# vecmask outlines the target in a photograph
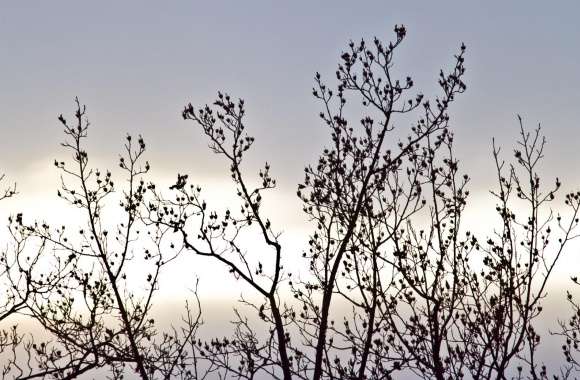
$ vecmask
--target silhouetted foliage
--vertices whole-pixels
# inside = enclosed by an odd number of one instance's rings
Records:
[[[536,325],[543,308],[548,281],[569,242],[578,235],[580,192],[564,194],[563,205],[550,206],[560,198],[560,179],[547,186],[538,173],[546,142],[539,128],[528,133],[519,117],[520,135],[511,160],[505,161],[494,141],[492,154],[498,180],[491,192],[496,204],[496,224],[482,236],[482,226],[465,225],[464,217],[469,201],[469,176],[462,173],[453,149],[454,136],[449,127],[449,108],[466,87],[463,81],[465,45],[461,45],[450,70],[439,74],[440,95],[430,100],[414,89],[412,77],[394,75],[395,56],[407,33],[403,26],[395,26],[395,41],[352,42],[341,56],[336,74],[337,86],[328,86],[317,72],[312,93],[321,106],[320,118],[331,138],[314,165],[307,166],[297,192],[312,229],[303,256],[304,272],[290,274],[284,264],[296,258],[283,247],[280,227],[274,226],[263,208],[264,197],[277,186],[267,162],[254,178],[246,173],[243,160],[255,141],[247,132],[245,102],[220,92],[214,104],[198,108],[188,103],[181,116],[198,127],[208,140],[210,150],[227,162],[239,203],[219,210],[205,202],[201,186],[191,183],[188,174],[178,174],[175,184],[161,188],[146,179],[150,164],[144,160],[145,140],[127,136],[118,165],[125,178],[119,189],[111,172],[90,167],[85,145],[89,124],[78,100],[73,124],[60,116],[66,139],[62,146],[72,154],[72,162],[55,160],[54,165],[63,174],[58,196],[83,215],[83,222],[70,226],[52,226],[45,222],[27,223],[21,213],[9,220],[13,247],[2,255],[2,279],[9,286],[0,303],[0,322],[16,313],[30,317],[48,337],[20,336],[15,327],[0,334],[5,377],[71,379],[103,368],[114,380],[134,375],[142,379],[268,378],[283,379],[512,379],[572,378],[580,368],[577,357],[580,337],[580,308],[570,292],[567,297],[574,314],[569,321],[560,323],[566,365],[549,369],[537,355],[542,336]],[[192,255],[222,264],[224,274],[232,276],[255,293],[241,299],[249,315],[235,309],[233,336],[200,339],[201,306],[195,293],[192,309],[187,303],[182,325],[163,332],[156,325],[151,313],[161,275],[179,255]],[[108,218],[109,209],[116,209],[123,217]],[[415,120],[407,131],[394,127]],[[15,188],[9,188],[0,199],[14,195]]]

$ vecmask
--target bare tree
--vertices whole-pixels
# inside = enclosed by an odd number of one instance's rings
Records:
[[[369,48],[364,41],[349,45],[336,74],[339,81],[336,91],[330,90],[317,74],[314,96],[324,104],[320,117],[331,130],[332,146],[325,149],[316,167],[307,167],[305,182],[299,186],[298,194],[304,203],[304,210],[317,228],[310,240],[310,251],[305,253],[311,273],[308,280],[292,282],[289,274],[284,274],[282,251],[279,236],[261,210],[262,192],[275,186],[267,164],[259,173],[259,183],[252,187],[241,173],[242,158],[255,140],[246,134],[243,120],[245,109],[243,101],[234,102],[229,96],[220,93],[214,109],[208,106],[198,110],[188,104],[182,115],[196,122],[210,139],[210,148],[228,161],[241,203],[240,213],[210,211],[200,196],[200,188],[187,184],[187,176],[179,174],[177,183],[171,187],[179,191],[175,202],[158,197],[160,202],[151,208],[158,213],[150,219],[152,223],[164,224],[181,233],[185,247],[198,255],[210,257],[223,263],[233,275],[249,284],[265,299],[262,305],[252,305],[261,319],[269,326],[270,336],[264,344],[247,344],[258,340],[254,331],[243,337],[246,342],[231,343],[246,349],[234,349],[243,364],[235,375],[252,379],[257,369],[279,378],[367,378],[369,372],[381,377],[401,367],[402,362],[393,360],[386,351],[376,347],[376,340],[381,341],[390,322],[378,309],[384,306],[384,281],[380,272],[388,266],[381,254],[398,232],[398,227],[422,207],[418,173],[404,177],[404,162],[420,163],[418,155],[424,154],[433,139],[439,145],[447,137],[448,108],[456,95],[464,91],[463,45],[450,74],[441,73],[439,81],[443,94],[431,104],[420,95],[407,96],[414,83],[408,76],[402,81],[392,77],[393,54],[407,32],[403,26],[395,28],[396,41],[385,45],[376,38]],[[269,270],[262,262],[268,258],[257,257],[239,245],[238,238],[253,228],[272,251]],[[393,135],[395,117],[421,110],[421,115],[408,138],[395,142],[387,137]],[[352,323],[345,322],[345,329],[338,329],[331,315],[334,296],[341,296],[354,307]],[[343,114],[349,93],[354,95],[364,106],[360,129],[351,126]],[[289,294],[280,288],[282,280],[288,280],[302,311],[298,312],[279,299]],[[410,192],[402,195],[398,181],[410,180]],[[339,360],[345,351],[353,354],[346,365]],[[394,219],[396,226],[384,223],[388,219]],[[396,204],[407,195],[406,204]],[[361,336],[353,335],[354,324]],[[301,341],[292,340],[290,336],[301,336]],[[354,289],[348,281],[358,284]]]
[[[3,264],[0,271],[0,278],[4,279],[8,279],[8,284],[7,289],[3,290],[4,295],[1,303],[0,304],[0,322],[16,312],[25,305],[25,300],[18,298],[18,295],[13,292],[13,287],[10,283],[15,281],[10,281],[11,277],[13,264],[8,256],[8,252],[4,251],[0,262]],[[11,197],[16,194],[16,185],[11,185],[0,193],[0,201]],[[4,347],[8,333],[4,332],[0,341],[0,347]],[[0,175],[0,182],[4,181],[5,175]],[[13,255],[16,260],[19,255]]]
[[[22,213],[15,216],[9,217],[8,239],[0,254],[0,329],[0,373],[3,378],[10,378],[23,374],[19,357],[25,347],[23,332],[18,329],[19,318],[27,311],[29,302],[36,297],[50,297],[59,287],[59,283],[67,269],[65,265],[57,264],[49,268],[46,267],[47,246],[41,242],[33,242],[22,229]],[[16,184],[6,187],[0,195],[0,201],[16,195]],[[2,174],[0,181],[5,178]]]
[[[0,261],[2,264],[0,271],[0,278],[8,281],[3,281],[2,288],[2,298],[0,304],[0,323],[14,314],[23,307],[25,302],[13,291],[13,287],[10,280],[13,273],[13,264],[8,262],[9,258],[7,256],[9,255],[7,251],[3,251]],[[19,343],[21,339],[16,330],[16,325],[8,329],[3,328],[0,332],[0,355],[5,356],[5,351],[14,350]],[[16,192],[16,185],[11,185],[0,193],[0,201],[12,197]],[[3,359],[8,363],[3,365],[1,369],[3,377],[10,372],[14,359],[14,355],[9,359]],[[0,175],[0,182],[4,181],[5,175]]]
[[[124,154],[119,157],[119,166],[126,179],[120,198],[112,198],[116,187],[111,172],[91,168],[83,144],[89,125],[85,115],[87,109],[76,100],[75,122],[71,124],[61,115],[59,119],[63,126],[66,137],[63,147],[72,153],[72,164],[57,160],[53,163],[62,173],[62,184],[57,195],[80,211],[86,222],[71,229],[64,226],[52,227],[44,221],[28,225],[18,218],[19,232],[26,239],[36,239],[49,249],[53,261],[68,268],[67,272],[60,271],[58,286],[48,295],[36,292],[27,298],[29,314],[44,328],[49,338],[35,339],[27,344],[27,370],[21,372],[19,378],[75,378],[94,369],[105,368],[113,378],[124,378],[127,366],[136,372],[141,379],[182,377],[190,378],[190,344],[200,323],[199,307],[195,310],[187,309],[184,328],[174,328],[172,332],[160,334],[157,330],[151,312],[161,273],[181,251],[179,244],[175,245],[167,236],[168,227],[146,228],[140,222],[140,209],[152,184],[147,185],[143,177],[149,170],[149,162],[141,162],[146,147],[142,138],[126,137]],[[112,207],[115,201],[119,202],[117,207]]]
[[[507,378],[509,371],[517,370],[519,377],[524,376],[532,379],[547,378],[549,369],[535,356],[542,337],[533,324],[543,310],[542,302],[546,295],[546,285],[567,244],[578,235],[578,216],[580,204],[577,192],[565,194],[563,204],[554,211],[550,206],[557,198],[561,185],[560,180],[556,179],[553,187],[543,188],[537,169],[543,157],[545,141],[538,128],[531,133],[524,130],[520,117],[520,139],[514,153],[516,163],[508,166],[499,157],[499,149],[494,146],[494,154],[498,178],[498,189],[492,192],[497,201],[496,209],[501,224],[485,243],[476,243],[475,248],[481,251],[483,267],[480,273],[474,273],[469,284],[471,296],[466,298],[464,316],[466,334],[460,337],[470,344],[466,349],[471,360],[469,368],[473,375],[488,378]]]
[[[451,134],[426,150],[425,181],[428,186],[429,223],[422,229],[420,221],[409,220],[395,237],[392,264],[400,279],[394,282],[395,293],[400,295],[398,299],[391,293],[390,327],[395,338],[393,344],[402,357],[411,356],[410,367],[418,376],[426,378],[462,378],[468,374],[477,379],[505,379],[514,376],[536,379],[547,377],[547,369],[535,356],[541,337],[532,324],[543,310],[541,303],[545,296],[547,282],[567,243],[576,236],[578,205],[576,193],[566,194],[564,204],[570,209],[567,215],[556,214],[548,205],[555,200],[561,185],[557,179],[553,188],[545,190],[541,187],[537,168],[543,156],[544,140],[539,129],[530,134],[524,130],[520,120],[520,140],[514,154],[517,163],[508,165],[501,160],[499,149],[494,146],[493,154],[497,170],[498,189],[491,192],[497,201],[498,227],[483,244],[471,230],[461,224],[469,193],[466,187],[469,177],[458,175],[458,162],[453,158]],[[447,154],[436,157],[440,146],[446,147]]]
[[[375,39],[373,47],[368,48],[363,41],[357,45],[351,43],[349,52],[344,54],[337,75],[339,82],[337,111],[332,111],[332,93],[317,79],[316,97],[323,101],[325,111],[320,116],[332,130],[333,147],[324,151],[316,168],[307,168],[303,192],[310,191],[301,197],[306,206],[306,213],[316,222],[317,232],[311,235],[309,257],[316,282],[307,284],[304,301],[315,351],[313,374],[314,379],[346,376],[364,379],[368,372],[384,376],[397,369],[406,358],[402,357],[396,360],[386,352],[375,353],[376,340],[389,329],[388,320],[378,311],[382,306],[381,297],[389,286],[388,279],[381,274],[383,268],[388,272],[390,268],[384,266],[383,252],[398,235],[400,227],[423,206],[420,178],[421,171],[405,167],[407,162],[421,164],[420,155],[431,149],[431,140],[439,141],[447,137],[448,107],[458,93],[464,92],[465,86],[461,79],[464,73],[463,45],[450,74],[441,73],[439,83],[443,91],[442,97],[436,99],[433,106],[420,95],[413,99],[406,95],[414,83],[407,77],[403,84],[391,77],[393,52],[405,36],[405,28],[395,28],[397,41],[386,46]],[[343,117],[343,108],[346,103],[343,93],[347,90],[352,91],[362,99],[363,105],[371,108],[378,116],[377,122],[370,116],[361,117],[361,132],[356,131]],[[341,332],[335,327],[333,336],[328,336],[331,302],[334,294],[341,294],[353,307],[352,319],[345,321]],[[418,121],[404,140],[388,141],[397,115],[408,113],[421,110]],[[353,354],[345,361],[336,355],[344,346]],[[314,300],[322,292],[322,301],[319,307]],[[387,360],[376,360],[385,354]],[[356,65],[360,65],[361,73],[357,72]],[[367,368],[371,363],[372,358],[374,368]],[[408,182],[408,190],[402,184]]]

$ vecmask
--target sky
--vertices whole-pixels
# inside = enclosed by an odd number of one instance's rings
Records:
[[[269,201],[292,250],[298,253],[305,246],[307,230],[295,194],[296,184],[302,180],[304,166],[314,161],[329,137],[318,117],[319,106],[311,95],[314,73],[318,71],[332,84],[339,55],[351,39],[370,38],[392,39],[394,24],[404,24],[409,31],[395,63],[398,71],[413,76],[417,87],[428,96],[435,94],[439,68],[449,68],[462,42],[466,43],[467,92],[459,97],[451,109],[451,124],[456,136],[456,150],[462,166],[473,178],[471,188],[476,204],[472,216],[476,220],[484,211],[493,177],[491,146],[492,137],[509,152],[518,132],[517,113],[530,128],[540,123],[548,141],[543,171],[547,176],[560,177],[566,189],[580,188],[579,155],[580,48],[579,1],[441,1],[437,2],[401,1],[289,1],[108,1],[90,2],[68,1],[32,2],[0,0],[0,171],[18,185],[19,196],[2,204],[1,218],[18,211],[57,221],[67,217],[55,195],[59,176],[51,162],[68,157],[59,144],[63,138],[57,115],[73,116],[75,95],[87,106],[91,125],[88,149],[94,163],[102,167],[115,167],[125,134],[144,135],[154,178],[171,184],[179,171],[211,190],[209,197],[219,204],[229,197],[227,164],[211,155],[199,131],[181,118],[181,110],[186,103],[201,105],[212,102],[219,89],[246,100],[249,132],[257,138],[247,167],[250,174],[267,160],[280,185]],[[205,286],[214,292],[229,294],[232,283],[208,279]],[[220,270],[200,264],[201,271]]]
[[[279,171],[282,183],[293,191],[304,164],[314,160],[327,135],[317,118],[318,106],[310,94],[316,70],[332,81],[338,57],[350,39],[377,36],[385,40],[393,37],[393,25],[402,23],[408,27],[408,37],[398,56],[397,67],[410,74],[427,96],[434,93],[438,69],[449,67],[461,41],[467,44],[467,90],[452,110],[453,126],[458,138],[458,154],[464,153],[469,169],[488,162],[492,136],[509,146],[517,134],[516,114],[521,114],[530,127],[541,122],[550,143],[548,166],[566,171],[575,167],[576,107],[580,85],[580,51],[576,48],[580,30],[576,18],[580,5],[573,1],[560,1],[556,7],[543,1],[509,2],[351,2],[347,1],[282,3],[266,1],[236,2],[153,1],[93,2],[56,1],[31,3],[0,1],[0,127],[2,132],[0,164],[4,172],[24,186],[43,176],[54,177],[54,170],[48,165],[58,153],[62,135],[55,116],[72,114],[75,95],[88,107],[94,156],[107,160],[116,156],[125,133],[142,134],[150,143],[150,159],[154,167],[170,174],[183,168],[197,173],[200,178],[222,177],[215,169],[221,165],[204,149],[205,143],[191,124],[181,121],[180,109],[190,101],[195,105],[211,102],[219,89],[246,100],[251,131],[257,138],[256,157],[267,157]]]

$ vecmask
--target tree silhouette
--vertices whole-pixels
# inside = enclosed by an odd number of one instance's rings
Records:
[[[3,251],[1,261],[2,264],[0,272],[0,278],[4,279],[2,290],[3,296],[0,303],[0,323],[23,308],[26,302],[13,292],[14,282],[18,282],[18,278],[13,280],[14,271],[13,270],[14,265],[12,261],[7,261],[13,258],[9,256],[9,252]],[[16,331],[15,326],[9,329],[0,331],[0,355],[13,348],[19,344],[20,338]],[[16,192],[16,186],[12,185],[5,189],[0,195],[0,201],[12,197]],[[10,363],[2,366],[2,372],[5,373],[9,371]],[[0,175],[0,182],[4,181],[5,175]],[[12,358],[6,361],[12,362],[15,359],[13,354]]]
[[[162,188],[147,180],[149,162],[143,162],[145,140],[127,136],[118,164],[125,183],[119,190],[111,172],[90,167],[84,144],[89,128],[85,107],[77,100],[73,124],[59,116],[67,140],[61,145],[72,154],[72,162],[54,161],[63,178],[57,195],[83,215],[82,224],[54,227],[45,222],[27,223],[21,213],[9,221],[14,250],[3,255],[1,277],[9,285],[6,302],[0,304],[0,321],[18,312],[37,322],[48,337],[21,336],[12,328],[0,335],[0,347],[9,351],[4,377],[72,379],[103,368],[113,380],[133,376],[143,379],[391,379],[395,378],[450,379],[523,379],[572,378],[580,368],[577,356],[580,332],[580,309],[570,292],[567,297],[574,313],[569,321],[559,323],[567,365],[548,368],[537,355],[542,336],[536,325],[542,311],[548,282],[568,243],[578,235],[580,192],[566,193],[560,206],[560,179],[546,187],[538,174],[546,143],[539,127],[528,133],[519,117],[520,136],[511,160],[505,161],[494,140],[492,154],[498,180],[492,191],[497,214],[490,227],[465,225],[470,176],[462,173],[454,151],[449,110],[456,97],[467,89],[463,81],[465,47],[462,43],[449,72],[439,71],[440,95],[430,100],[415,91],[412,77],[394,75],[395,56],[407,33],[404,26],[395,26],[395,41],[352,42],[341,56],[336,74],[337,86],[328,86],[317,72],[312,93],[321,105],[320,119],[331,135],[316,164],[307,166],[297,194],[312,228],[302,259],[304,270],[293,274],[284,267],[295,258],[282,243],[280,228],[273,225],[263,206],[265,196],[277,186],[267,162],[254,178],[247,174],[244,160],[255,139],[247,133],[245,102],[220,92],[214,104],[198,108],[188,103],[181,115],[202,130],[212,151],[227,163],[239,203],[218,209],[205,202],[201,186],[192,183],[189,174],[178,174],[175,184]],[[233,335],[200,339],[201,305],[194,293],[194,306],[186,306],[182,325],[162,332],[151,315],[161,275],[180,254],[218,262],[226,273],[252,290],[240,300],[250,313],[235,309]],[[15,194],[12,187],[0,199]],[[410,129],[399,128],[413,119]]]
[[[236,375],[251,379],[258,369],[286,379],[296,376],[316,379],[331,377],[367,378],[369,372],[385,377],[410,360],[407,353],[400,358],[383,360],[383,355],[391,356],[375,343],[384,339],[390,323],[384,301],[389,285],[383,284],[382,271],[396,268],[383,256],[382,250],[399,241],[399,228],[425,205],[421,190],[425,176],[423,168],[432,153],[433,145],[439,148],[450,139],[447,110],[456,95],[464,91],[463,45],[450,74],[441,73],[439,81],[443,94],[431,104],[421,94],[408,96],[414,82],[409,76],[401,80],[392,77],[393,54],[405,37],[406,28],[396,26],[396,42],[385,45],[376,38],[370,47],[363,41],[349,44],[349,51],[343,54],[336,75],[339,82],[336,91],[329,89],[317,74],[313,95],[324,105],[320,117],[331,130],[332,146],[324,150],[316,167],[306,167],[304,183],[299,186],[298,193],[304,204],[304,211],[317,227],[311,237],[309,252],[304,254],[310,269],[310,279],[291,281],[291,274],[283,271],[282,248],[275,231],[260,209],[263,192],[276,186],[267,165],[259,172],[259,185],[251,187],[243,176],[241,168],[244,154],[255,140],[246,134],[244,122],[245,108],[242,100],[236,103],[229,96],[220,93],[213,109],[208,106],[197,110],[190,104],[185,109],[182,116],[197,123],[210,141],[210,149],[226,158],[242,204],[239,216],[228,210],[222,213],[211,211],[200,197],[200,189],[192,185],[186,188],[183,175],[178,177],[179,194],[176,202],[162,199],[152,209],[159,211],[150,221],[174,228],[181,233],[185,247],[198,255],[211,257],[225,264],[232,274],[251,285],[264,299],[264,304],[253,305],[262,320],[269,326],[270,337],[265,345],[255,345],[256,333],[241,335],[246,342],[237,342],[240,363]],[[254,226],[262,239],[273,250],[270,270],[260,262],[251,262],[250,254],[238,245],[238,237]],[[419,113],[418,121],[407,138],[395,142],[388,138],[393,134],[395,117],[413,112]],[[340,329],[330,315],[334,297],[341,297],[353,306],[353,316]],[[362,102],[363,114],[360,127],[351,126],[343,114],[349,95]],[[281,283],[287,280],[302,312],[281,301]],[[352,356],[343,362],[341,351],[350,351]],[[219,345],[214,354],[218,356],[223,348]]]
[[[18,378],[74,378],[93,369],[106,367],[114,378],[123,378],[126,365],[131,365],[141,378],[173,378],[178,373],[192,370],[182,364],[188,360],[189,339],[193,337],[200,321],[200,314],[187,308],[185,329],[162,334],[157,332],[151,310],[161,271],[179,254],[180,249],[168,240],[167,228],[142,228],[139,209],[144,201],[148,187],[142,177],[149,171],[149,162],[142,163],[145,146],[143,139],[127,136],[124,154],[119,157],[119,167],[126,177],[127,184],[123,189],[115,218],[119,223],[105,225],[107,209],[111,209],[115,187],[111,172],[90,168],[87,153],[82,146],[90,124],[85,117],[86,109],[76,99],[75,124],[69,124],[61,114],[60,118],[67,140],[61,145],[72,153],[72,165],[55,160],[54,164],[63,174],[58,196],[74,207],[80,209],[85,221],[71,230],[64,226],[51,228],[47,222],[25,225],[20,214],[16,222],[19,235],[24,240],[36,239],[51,252],[50,256],[57,265],[58,282],[48,295],[38,289],[22,298],[26,302],[28,314],[43,327],[49,338],[40,342],[34,339],[26,344],[28,370],[19,369]],[[139,271],[130,271],[138,266]],[[141,287],[146,291],[135,291]]]
[[[29,346],[24,344],[24,337],[22,332],[18,330],[18,314],[27,312],[29,303],[36,297],[51,297],[57,290],[67,267],[58,263],[47,270],[45,266],[47,259],[51,257],[44,242],[34,242],[24,231],[22,223],[22,214],[18,213],[15,217],[9,217],[9,235],[11,239],[11,244],[0,252],[0,290],[2,295],[0,299],[0,348],[0,372],[3,378],[16,374],[20,376],[24,373],[21,367],[22,363],[19,358],[24,345],[26,350]],[[0,195],[0,201],[16,195],[16,184],[6,187]],[[0,181],[5,178],[2,174]]]

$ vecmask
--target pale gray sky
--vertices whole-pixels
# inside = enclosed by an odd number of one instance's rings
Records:
[[[125,132],[142,133],[149,142],[153,166],[173,173],[182,167],[212,177],[212,166],[196,131],[180,119],[180,108],[188,101],[199,104],[211,101],[219,88],[246,99],[252,131],[257,138],[256,154],[266,155],[282,175],[282,183],[292,187],[300,178],[303,164],[315,157],[327,135],[317,119],[318,107],[310,95],[313,73],[319,71],[332,81],[338,55],[349,40],[376,35],[386,40],[392,37],[393,24],[404,23],[410,30],[396,63],[403,73],[411,73],[427,95],[432,93],[439,67],[447,67],[462,40],[467,44],[468,92],[458,101],[452,112],[460,153],[468,151],[471,169],[487,161],[492,135],[509,145],[516,133],[515,113],[520,113],[530,125],[541,121],[551,144],[549,165],[565,170],[576,167],[577,118],[580,83],[580,27],[577,19],[580,9],[577,1],[501,1],[471,2],[460,1],[428,2],[372,1],[292,2],[256,1],[203,2],[187,1],[12,2],[1,0],[0,5],[0,148],[0,163],[4,171],[23,184],[55,156],[62,136],[55,116],[72,112],[74,95],[88,105],[93,128],[90,135],[95,154],[114,158]]]

